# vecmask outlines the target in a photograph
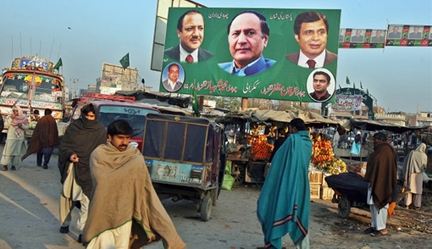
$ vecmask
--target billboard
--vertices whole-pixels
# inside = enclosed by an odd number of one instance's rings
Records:
[[[332,107],[335,111],[352,111],[361,110],[361,105],[363,100],[362,95],[354,95],[338,94],[337,93],[335,102]]]
[[[426,26],[412,25],[401,25],[389,24],[388,27],[388,31],[386,43],[386,46],[417,46],[415,47],[424,46],[432,46],[432,38],[431,25]]]
[[[335,83],[337,66],[338,39],[341,10],[284,9],[200,8],[170,8],[168,16],[160,86],[160,92],[191,94],[195,90],[198,95],[207,95],[231,97],[261,98],[292,101],[313,102],[334,102]]]
[[[357,29],[347,28],[345,29],[340,29],[339,40],[339,48],[384,48],[385,40],[386,30],[378,29]]]

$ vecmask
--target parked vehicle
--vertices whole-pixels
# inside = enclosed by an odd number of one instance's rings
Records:
[[[142,152],[145,158],[146,164],[149,170],[154,187],[161,199],[172,197],[173,201],[177,201],[184,198],[191,200],[195,203],[203,221],[208,221],[210,217],[212,205],[216,205],[219,187],[222,179],[219,179],[220,167],[220,151],[222,130],[220,126],[207,119],[164,114],[159,114],[149,113],[147,116],[144,132]]]

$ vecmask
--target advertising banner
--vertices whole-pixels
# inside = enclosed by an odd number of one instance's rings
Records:
[[[384,48],[385,40],[386,30],[376,29],[357,29],[347,28],[345,29],[340,29],[339,40],[339,48]]]
[[[390,24],[388,27],[388,31],[387,35],[386,46],[417,46],[415,47],[422,46],[432,46],[432,40],[431,25],[426,26],[410,25],[398,25]]]
[[[195,88],[197,95],[208,95],[230,97],[240,97],[309,102],[334,102],[335,82],[336,77],[339,27],[341,10],[279,9],[197,8],[170,8],[168,18],[160,86],[160,92],[191,94]]]
[[[352,111],[361,110],[361,105],[363,100],[362,95],[352,95],[338,94],[337,93],[335,102],[332,107],[334,111]]]

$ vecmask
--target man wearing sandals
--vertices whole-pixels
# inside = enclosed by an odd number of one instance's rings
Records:
[[[371,216],[371,227],[365,230],[364,233],[370,233],[372,237],[386,235],[387,233],[386,227],[387,215],[387,210],[392,200],[392,193],[394,188],[397,183],[397,166],[396,155],[394,149],[387,141],[387,137],[383,132],[378,132],[373,136],[374,152],[368,158],[366,173],[364,179],[369,182],[369,185],[367,198],[367,202],[370,206]]]

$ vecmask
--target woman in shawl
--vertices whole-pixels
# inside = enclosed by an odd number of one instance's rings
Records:
[[[97,119],[96,114],[96,110],[92,104],[84,106],[81,110],[81,117],[70,124],[65,133],[60,144],[58,160],[58,165],[61,176],[61,182],[63,186],[60,199],[60,222],[61,224],[60,233],[69,233],[69,226],[71,219],[71,212],[75,203],[80,203],[80,208],[77,228],[81,234],[87,218],[87,210],[91,193],[93,188],[92,180],[89,167],[90,155],[95,148],[102,144],[106,143],[107,137],[105,127]],[[81,235],[79,235],[78,242],[81,242]]]
[[[421,143],[416,150],[411,151],[406,159],[405,158],[404,165],[405,175],[404,186],[407,186],[411,189],[409,193],[405,196],[404,201],[405,207],[408,208],[413,203],[414,209],[419,210],[421,206],[422,196],[423,172],[425,171],[427,163],[426,147],[426,143]]]
[[[9,115],[4,125],[5,128],[8,128],[6,143],[3,151],[3,155],[1,159],[2,171],[7,171],[9,163],[12,161],[12,165],[11,170],[16,170],[16,167],[19,163],[20,158],[26,153],[27,149],[27,145],[24,138],[24,130],[29,128],[29,124],[28,119],[23,113],[22,109],[18,106],[14,106],[12,109],[13,113]]]

